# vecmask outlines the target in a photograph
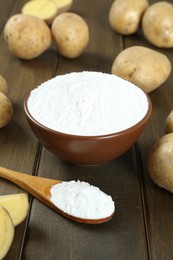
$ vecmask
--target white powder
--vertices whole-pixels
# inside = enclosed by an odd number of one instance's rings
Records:
[[[52,186],[50,191],[51,193],[51,200],[55,206],[56,206],[61,210],[66,213],[72,216],[84,219],[94,219],[92,220],[99,219],[108,217],[113,214],[115,210],[115,206],[111,196],[110,196],[103,192],[97,187],[93,186],[86,182],[76,181],[71,181],[67,182],[63,182]]]
[[[124,130],[139,122],[146,114],[148,109],[148,99],[142,90],[131,83],[114,75],[98,72],[83,72],[79,73],[72,73],[58,76],[42,84],[37,88],[31,91],[28,101],[28,107],[31,114],[38,122],[47,127],[60,132],[77,135],[95,136],[109,134]]]

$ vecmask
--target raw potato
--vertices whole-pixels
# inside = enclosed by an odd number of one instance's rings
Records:
[[[14,226],[16,226],[20,224],[26,217],[28,213],[29,209],[29,206],[28,197],[26,193],[23,193],[19,194],[13,194],[0,196],[0,206],[4,207],[9,213],[13,221]]]
[[[53,1],[49,0],[33,0],[26,2],[23,7],[21,12],[24,14],[31,15],[32,15],[39,18],[43,20],[49,24],[51,24],[53,20],[56,16],[58,13],[58,8],[57,4]]]
[[[15,232],[13,223],[11,218],[7,210],[0,206],[0,259],[3,259],[6,255],[8,252],[10,248],[14,238],[14,234]]]
[[[18,57],[24,59],[31,59],[36,57],[43,53],[50,46],[52,41],[51,34],[50,30],[48,26],[45,22],[38,18],[33,16],[21,14],[17,14],[13,16],[5,23],[4,33],[5,39],[11,52]]]
[[[57,4],[58,10],[58,14],[60,14],[60,13],[68,11],[71,7],[73,3],[73,0],[52,0]]]
[[[154,145],[149,156],[148,161],[148,168],[149,174],[153,181],[159,186],[171,192],[173,192],[173,133],[168,133],[170,134],[165,135],[158,140]]]
[[[7,82],[4,77],[0,75],[0,91],[4,93],[5,94],[7,94],[8,88]]]
[[[166,134],[171,133],[173,133],[173,109],[167,117],[165,121],[165,132]]]
[[[146,11],[143,17],[142,22],[142,27],[145,38],[152,44],[155,46],[162,48],[169,48],[173,47],[173,5],[170,3],[166,2],[162,1],[164,2],[159,2],[151,5]]]
[[[112,4],[110,9],[109,12],[109,22],[112,29],[121,34],[126,35],[132,34],[136,32],[139,29],[142,16],[144,12],[147,8],[149,4],[147,0],[115,0]]]
[[[11,102],[9,98],[2,92],[0,92],[0,128],[1,128],[7,125],[11,119],[13,114],[13,107]]]
[[[163,54],[159,52],[146,47],[138,46],[134,46],[126,49],[121,52],[115,59],[112,66],[112,73],[131,82],[141,88],[145,93],[149,93],[164,83],[170,74],[171,70],[171,64],[168,58]]]
[[[80,16],[74,13],[68,12],[64,12],[56,17],[53,22],[51,28],[52,34],[56,44],[58,52],[63,56],[69,58],[75,58],[79,56],[84,50],[87,46],[89,41],[89,31],[88,26],[84,19]]]

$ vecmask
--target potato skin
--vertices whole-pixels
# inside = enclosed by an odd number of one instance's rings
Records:
[[[1,128],[8,124],[12,117],[13,113],[13,107],[11,101],[9,99],[4,93],[0,92],[0,128]]]
[[[170,134],[165,135],[162,137],[156,142],[151,150],[150,154],[148,158],[148,171],[151,178],[157,185],[171,192],[173,192],[173,133],[168,133]]]
[[[145,37],[149,42],[155,46],[162,48],[169,48],[173,47],[173,4],[166,2],[162,1],[164,2],[159,2],[151,5],[146,11],[143,17],[142,22],[142,29]]]
[[[144,12],[149,5],[148,1],[146,0],[115,0],[112,4],[109,11],[109,23],[112,29],[121,34],[125,35],[129,35],[134,33],[139,29],[142,16]]]
[[[52,40],[51,38],[51,34],[50,30],[48,26],[45,22],[38,18],[33,16],[22,14],[17,14],[13,16],[9,18],[9,19],[6,23],[4,29],[4,36],[7,43],[10,51],[15,55],[20,58],[25,59],[31,59],[36,57],[43,53],[50,45]]]
[[[53,22],[52,25],[51,29],[53,37],[55,41],[58,52],[63,56],[69,58],[75,58],[82,54],[82,53],[87,46],[89,41],[89,29],[87,24],[84,19],[80,16],[74,13],[70,12],[64,12],[56,17]]]
[[[166,134],[171,133],[173,133],[173,109],[167,117],[165,121],[165,132]]]
[[[141,46],[134,46],[126,49],[121,52],[115,59],[112,65],[112,73],[129,81],[141,88],[145,93],[149,93],[164,83],[170,74],[171,70],[171,64],[168,58],[163,54],[157,51]]]

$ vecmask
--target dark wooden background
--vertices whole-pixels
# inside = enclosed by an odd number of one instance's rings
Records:
[[[134,35],[125,37],[117,34],[111,30],[108,21],[108,13],[112,0],[75,0],[71,11],[80,14],[86,21],[90,29],[90,42],[84,53],[78,58],[71,60],[58,56],[54,45],[38,58],[26,61],[15,58],[9,51],[4,40],[3,31],[4,25],[8,18],[14,14],[19,13],[26,0],[0,0],[0,72],[7,80],[9,87],[8,94],[14,106],[14,115],[12,121],[4,128],[0,130],[0,165],[15,170],[30,174],[64,180],[83,180],[95,185],[112,196],[116,203],[116,215],[110,222],[100,225],[88,225],[76,223],[62,217],[35,199],[30,196],[30,210],[27,220],[15,228],[15,237],[11,248],[5,259],[10,260],[33,260],[37,259],[44,260],[142,260],[150,259],[155,260],[173,260],[173,195],[155,185],[148,176],[146,165],[149,152],[155,141],[164,134],[164,122],[167,116],[173,108],[173,90],[172,73],[166,82],[161,87],[150,94],[153,106],[153,110],[151,118],[143,133],[135,145],[130,150],[120,157],[106,164],[95,166],[78,166],[61,161],[40,145],[31,131],[25,117],[23,107],[23,101],[29,90],[54,76],[74,71],[92,70],[110,73],[113,60],[120,51],[130,46],[139,45],[150,47],[158,50],[168,56],[173,64],[173,50],[158,49],[148,43],[144,38],[141,31]],[[0,195],[23,192],[23,190],[7,181],[0,179]],[[151,4],[157,2],[149,0]]]

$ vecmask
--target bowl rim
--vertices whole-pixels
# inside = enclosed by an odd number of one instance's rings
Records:
[[[26,117],[39,127],[54,134],[56,134],[56,133],[61,136],[66,137],[82,139],[87,140],[96,139],[100,139],[109,138],[115,136],[127,134],[133,130],[133,128],[137,128],[144,124],[147,122],[151,115],[152,111],[152,103],[150,98],[148,94],[147,94],[142,90],[145,95],[146,95],[148,102],[148,109],[146,113],[142,119],[132,126],[121,131],[103,135],[86,135],[88,136],[83,135],[79,135],[64,133],[50,128],[44,125],[39,122],[33,117],[29,111],[27,104],[31,91],[28,94],[24,99],[24,109]]]

